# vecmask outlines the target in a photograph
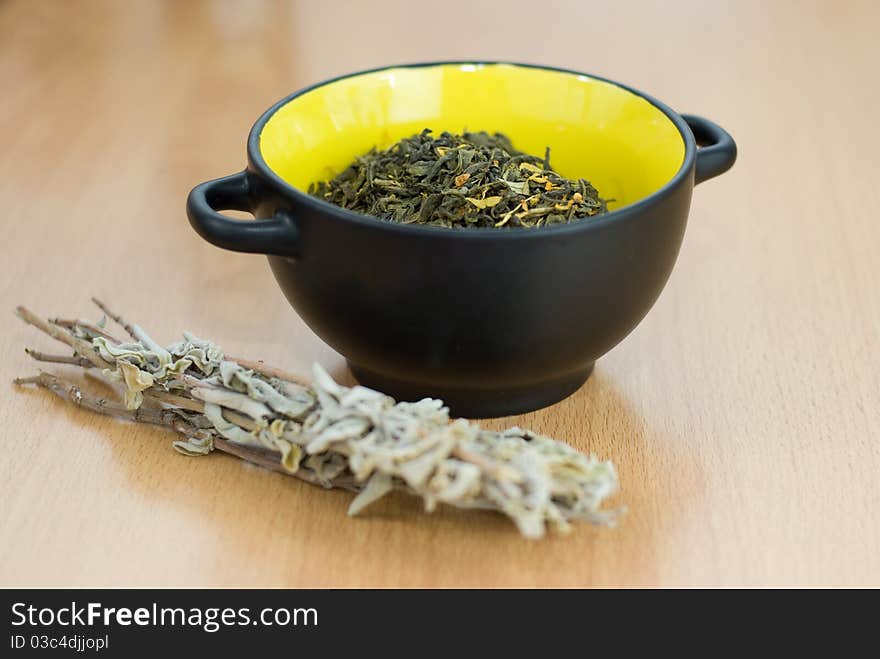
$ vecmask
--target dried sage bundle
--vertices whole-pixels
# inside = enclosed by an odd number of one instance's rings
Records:
[[[414,223],[447,227],[494,227],[498,228],[533,227],[567,223],[607,213],[607,203],[590,183],[583,179],[568,179],[555,172],[550,165],[548,147],[544,159],[517,151],[507,137],[499,133],[469,132],[459,135],[444,132],[434,139],[426,128],[421,133],[401,140],[385,150],[372,149],[332,180],[311,185],[310,194],[347,209],[390,221],[406,224]]]
[[[263,364],[228,356],[218,345],[185,332],[182,340],[162,348],[138,325],[130,325],[95,299],[100,308],[123,327],[131,338],[122,341],[107,332],[104,321],[94,324],[79,320],[43,320],[21,306],[16,310],[20,318],[74,349],[72,356],[55,356],[27,350],[34,359],[99,370],[104,379],[123,388],[121,404],[92,396],[71,382],[47,372],[15,382],[42,386],[73,403],[96,412],[169,427],[180,435],[172,446],[187,456],[202,456],[218,450],[326,487],[342,487],[358,493],[348,511],[354,515],[395,488],[420,496],[429,512],[440,502],[459,507],[497,510],[511,518],[525,537],[541,538],[547,528],[566,532],[571,520],[580,519],[599,524],[613,524],[617,512],[601,510],[602,502],[618,488],[613,464],[598,460],[550,438],[516,428],[494,433],[464,419],[451,420],[441,400],[397,402],[382,393],[360,386],[348,387],[338,384],[317,364],[310,384]]]

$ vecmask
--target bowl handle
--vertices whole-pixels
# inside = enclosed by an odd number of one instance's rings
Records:
[[[246,170],[238,173],[201,183],[192,190],[187,199],[187,214],[191,225],[199,235],[212,244],[225,249],[241,252],[269,254],[286,257],[298,256],[298,231],[295,221],[283,211],[277,211],[272,218],[249,221],[236,220],[222,215],[220,210],[234,210],[253,212],[255,206],[249,177]]]
[[[724,173],[732,167],[737,157],[737,147],[731,135],[717,124],[701,117],[690,115],[681,115],[690,128],[696,140],[698,147],[696,155],[695,185]]]

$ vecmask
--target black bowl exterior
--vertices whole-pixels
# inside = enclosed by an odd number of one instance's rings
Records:
[[[355,214],[304,194],[281,180],[264,162],[259,151],[259,133],[271,114],[297,94],[278,102],[254,125],[248,145],[248,170],[199,185],[191,192],[186,210],[195,229],[209,241],[227,249],[265,253],[282,291],[310,329],[346,358],[359,381],[401,400],[441,397],[455,415],[475,417],[499,416],[532,410],[560,400],[578,388],[592,371],[594,362],[624,338],[640,322],[657,299],[673,267],[682,242],[694,184],[726,171],[734,162],[737,148],[728,134],[711,122],[695,117],[684,118],[644,94],[678,126],[686,146],[683,166],[669,183],[649,197],[595,220],[539,229],[451,229],[400,225]],[[250,209],[259,220],[247,223],[222,217],[217,209]],[[698,150],[690,125],[709,146]]]
[[[594,361],[618,343],[641,321],[661,292],[675,262],[686,224],[693,183],[690,176],[649,207],[583,231],[558,233],[524,230],[529,236],[487,235],[463,241],[460,231],[395,232],[377,220],[370,224],[337,222],[315,209],[282,194],[257,208],[257,217],[272,217],[280,207],[294,216],[299,231],[298,258],[269,256],[270,266],[284,294],[310,328],[323,340],[347,358],[358,380],[405,401],[430,396],[443,398],[456,413],[467,416],[496,416],[534,409],[558,400],[575,390],[589,374]]]

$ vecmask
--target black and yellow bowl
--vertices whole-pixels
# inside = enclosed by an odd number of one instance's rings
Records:
[[[589,375],[596,360],[622,340],[642,319],[658,297],[674,265],[684,232],[694,185],[730,169],[737,155],[734,141],[723,129],[705,119],[679,115],[662,103],[621,84],[577,72],[518,64],[457,62],[393,67],[348,75],[307,88],[282,99],[262,115],[249,133],[247,170],[201,184],[190,193],[186,207],[192,227],[206,240],[225,249],[265,254],[287,299],[314,332],[345,357],[358,381],[401,399],[443,397],[455,414],[475,417],[496,416],[531,410],[556,402],[576,390]],[[532,229],[455,229],[390,223],[342,209],[307,194],[309,183],[331,178],[372,147],[384,147],[427,127],[439,131],[483,130],[504,132],[523,151],[540,154],[550,145],[555,169],[565,176],[588,178],[605,198],[616,199],[599,219]],[[219,213],[231,209],[253,212],[256,221],[238,221]]]

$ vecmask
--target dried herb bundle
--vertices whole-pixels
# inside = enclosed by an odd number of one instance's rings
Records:
[[[548,147],[543,159],[517,151],[505,135],[480,132],[455,135],[445,131],[435,139],[427,128],[420,133],[402,140],[382,152],[375,149],[360,157],[348,168],[331,181],[312,184],[309,193],[347,209],[395,222],[407,224],[415,223],[447,227],[537,227],[571,222],[607,213],[607,204],[590,183],[583,179],[568,180],[551,169]]]
[[[265,364],[227,356],[218,345],[185,332],[183,340],[163,348],[136,325],[130,325],[95,299],[100,308],[123,327],[131,338],[121,342],[106,330],[104,321],[94,324],[78,320],[43,320],[21,306],[16,310],[20,318],[73,349],[73,356],[55,356],[27,350],[35,360],[97,369],[108,382],[121,384],[123,404],[92,395],[69,381],[49,373],[15,380],[16,384],[36,384],[77,405],[96,412],[168,427],[180,434],[173,447],[187,456],[202,456],[218,450],[325,487],[342,487],[359,493],[348,510],[352,515],[395,488],[421,496],[429,512],[440,502],[464,508],[493,509],[508,515],[526,537],[542,537],[546,527],[566,531],[570,520],[581,519],[600,524],[613,523],[616,512],[599,510],[603,501],[618,488],[613,465],[582,454],[565,444],[518,428],[493,433],[463,419],[451,421],[441,401],[432,399],[397,403],[386,395],[361,386],[349,388],[338,384],[316,364],[311,385]]]

